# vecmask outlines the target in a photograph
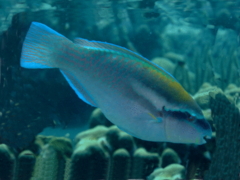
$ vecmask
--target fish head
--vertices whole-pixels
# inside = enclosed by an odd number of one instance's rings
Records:
[[[211,127],[207,120],[206,121],[199,107],[198,108],[196,104],[196,110],[191,109],[177,108],[175,107],[174,109],[168,108],[164,106],[162,109],[162,115],[164,122],[166,138],[168,142],[181,143],[192,143],[200,145],[206,143],[205,139],[203,138],[211,138],[212,132]]]

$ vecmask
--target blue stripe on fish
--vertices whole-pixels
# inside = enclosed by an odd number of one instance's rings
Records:
[[[88,104],[96,107],[95,103],[94,101],[81,84],[74,75],[73,75],[69,72],[61,70],[60,71],[66,79],[69,84],[76,93],[80,99],[81,99]],[[76,86],[77,84],[77,88]]]

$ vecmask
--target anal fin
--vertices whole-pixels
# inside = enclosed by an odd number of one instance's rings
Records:
[[[84,88],[77,78],[71,73],[69,71],[61,70],[60,70],[63,75],[69,84],[78,96],[81,99],[88,104],[96,107],[96,105],[94,101],[89,94]]]

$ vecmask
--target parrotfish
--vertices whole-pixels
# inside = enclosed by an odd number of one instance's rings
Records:
[[[205,120],[200,108],[191,96],[172,75],[162,68],[138,54],[125,48],[113,44],[96,41],[91,41],[81,38],[77,38],[72,41],[45,25],[37,22],[32,22],[24,41],[21,56],[21,67],[33,69],[40,68],[58,68],[80,99],[93,106],[100,108],[106,117],[122,130],[139,139],[156,142],[190,143],[199,144],[205,143],[205,137],[210,138],[212,133],[210,124]]]

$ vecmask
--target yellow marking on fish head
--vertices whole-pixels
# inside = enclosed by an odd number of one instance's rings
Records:
[[[149,113],[148,113],[150,116],[151,117],[155,120],[157,120],[157,116],[156,118],[153,114]]]

